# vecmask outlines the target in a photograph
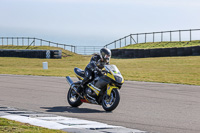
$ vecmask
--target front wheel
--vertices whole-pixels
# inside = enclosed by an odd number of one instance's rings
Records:
[[[102,103],[102,107],[103,107],[105,111],[111,111],[115,109],[118,105],[120,100],[119,90],[117,89],[113,89],[109,97],[106,92],[105,90],[105,94],[103,96]]]
[[[69,104],[73,107],[77,107],[81,105],[82,104],[80,96],[73,90],[75,89],[70,88],[68,92],[67,99]]]

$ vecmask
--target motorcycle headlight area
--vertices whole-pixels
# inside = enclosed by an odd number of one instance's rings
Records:
[[[121,83],[122,82],[122,78],[119,76],[115,76],[114,75],[116,82]]]

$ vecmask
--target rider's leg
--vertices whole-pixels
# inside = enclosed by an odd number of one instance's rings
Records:
[[[90,70],[86,68],[85,71],[85,77],[82,81],[81,85],[77,88],[77,92],[80,93],[81,91],[87,84],[88,83],[92,80],[93,76],[91,75],[93,75],[91,70]]]

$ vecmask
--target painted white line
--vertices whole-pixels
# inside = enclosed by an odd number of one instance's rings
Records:
[[[41,120],[34,118],[27,117],[16,115],[5,115],[7,116],[2,116],[0,117],[4,118],[17,121],[24,123],[27,123],[32,125],[37,126],[43,127],[51,129],[57,129],[70,128],[67,126],[62,124],[56,123],[58,122],[48,121]]]
[[[28,111],[24,111],[16,110],[12,111],[8,110],[11,108],[7,108],[7,112],[6,109],[4,109],[0,110],[0,117],[12,120],[18,121],[23,123],[27,123],[35,126],[46,127],[44,128],[54,129],[63,130],[67,131],[67,129],[74,132],[78,132],[82,129],[83,131],[83,129],[89,132],[89,131],[92,132],[93,130],[101,132],[120,132],[118,131],[125,133],[131,132],[132,133],[146,133],[146,132],[135,129],[131,129],[120,126],[116,126],[110,125],[103,123],[92,121],[79,119],[75,118],[59,116],[55,115]]]
[[[78,119],[74,118],[64,117],[59,116],[57,117],[40,117],[34,118],[22,116],[16,115],[5,115],[0,117],[5,118],[12,120],[18,121],[24,123],[28,123],[32,125],[39,126],[51,129],[55,129],[72,128],[84,128],[88,129],[93,128],[120,128],[119,126],[115,126],[109,125],[102,123],[91,121]]]

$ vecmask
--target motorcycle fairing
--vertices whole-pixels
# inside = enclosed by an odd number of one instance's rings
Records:
[[[114,65],[105,65],[105,68],[108,72],[106,75],[113,80],[117,82],[118,82],[117,79],[118,76],[121,80],[120,83],[124,83],[124,80],[118,68]]]
[[[104,67],[107,71],[109,73],[105,73],[105,77],[106,76],[113,80],[117,82],[117,78],[115,77],[120,77],[121,79],[120,83],[124,83],[124,80],[120,72],[116,66],[114,65],[105,65]],[[78,68],[75,68],[74,71],[77,77],[82,80],[84,79],[84,71]],[[90,83],[86,85],[88,86],[88,87],[94,91],[97,96],[99,96],[101,89],[98,88],[93,85],[93,84]],[[107,84],[107,95],[110,96],[113,89],[119,89],[119,87],[118,87],[113,84],[114,85]]]
[[[75,73],[78,78],[79,79],[83,80],[84,78],[84,71],[79,68],[75,67],[74,70]]]
[[[96,87],[90,83],[87,85],[87,86],[93,90],[97,95],[98,96],[101,90]]]
[[[107,87],[107,95],[110,96],[113,89],[120,89],[118,87],[114,86],[112,86],[108,84]]]

